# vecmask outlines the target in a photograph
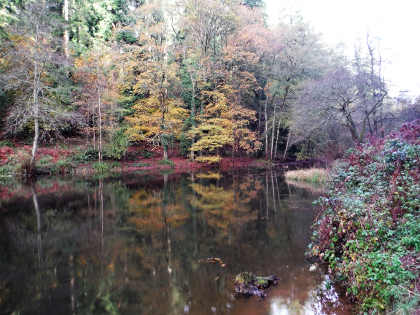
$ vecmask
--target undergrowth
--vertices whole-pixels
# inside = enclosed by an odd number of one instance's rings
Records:
[[[420,120],[405,125],[397,132],[384,139],[374,139],[353,149],[333,172],[328,193],[317,201],[321,211],[314,225],[313,241],[310,247],[311,253],[327,263],[336,280],[347,286],[347,293],[360,307],[359,313],[372,314],[391,312],[398,314],[407,314],[419,311],[420,283],[419,273],[420,251],[420,219],[419,215],[420,201],[419,167],[420,151]]]

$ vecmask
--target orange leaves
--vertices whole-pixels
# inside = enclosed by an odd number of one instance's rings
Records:
[[[133,106],[134,114],[125,120],[131,125],[127,132],[131,140],[151,142],[156,146],[159,142],[166,151],[167,143],[166,136],[171,135],[177,136],[186,114],[181,106],[182,104],[177,98],[175,91],[177,84],[178,65],[170,60],[171,52],[169,38],[169,31],[164,8],[157,2],[144,5],[137,13],[139,14],[136,25],[132,26],[132,31],[139,33],[138,41],[141,45],[133,50],[128,58],[130,62],[130,83],[124,85],[136,95],[140,95],[140,100]]]
[[[188,211],[184,208],[175,203],[170,203],[166,204],[162,195],[162,192],[151,191],[142,189],[135,193],[131,198],[129,202],[130,216],[129,223],[133,224],[138,231],[157,232],[163,229],[166,223],[171,226],[176,227],[183,223],[189,216]]]
[[[206,107],[205,108],[205,116],[208,117],[219,117],[222,113],[227,111],[228,107],[228,102],[227,98],[225,94],[219,91],[215,90],[216,91],[204,91],[202,92],[203,98],[203,102],[207,103]]]
[[[255,111],[245,108],[239,105],[235,104],[229,110],[228,114],[232,122],[231,130],[233,139],[232,147],[235,152],[242,150],[248,153],[256,152],[260,149],[262,145],[260,141],[258,140],[258,136],[256,132],[251,130],[249,125],[254,121],[256,121],[256,115]]]
[[[213,153],[217,150],[226,146],[229,146],[236,152],[242,149],[248,153],[254,152],[260,148],[261,144],[257,139],[257,134],[249,129],[251,122],[256,120],[256,112],[241,106],[235,102],[235,95],[231,86],[225,84],[212,91],[202,91],[202,102],[206,105],[203,113],[197,118],[201,124],[190,131],[190,137],[196,139],[191,148],[192,151],[199,151],[209,153]],[[206,155],[205,161],[214,161]],[[216,155],[215,158],[220,158]]]

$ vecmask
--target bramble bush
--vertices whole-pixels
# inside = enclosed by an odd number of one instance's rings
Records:
[[[420,205],[419,163],[420,153],[420,120],[403,125],[399,132],[394,133],[383,139],[371,139],[368,143],[360,145],[348,152],[346,158],[337,166],[333,172],[328,193],[317,201],[321,209],[314,225],[313,241],[310,246],[311,254],[318,257],[328,264],[330,273],[347,288],[347,294],[359,302],[361,312],[372,314],[388,311],[405,314],[419,309],[420,285],[420,219],[419,215]]]

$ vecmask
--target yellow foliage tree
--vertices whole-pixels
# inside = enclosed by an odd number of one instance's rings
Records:
[[[202,101],[205,105],[203,112],[198,119],[200,124],[196,127],[192,128],[189,136],[195,140],[191,148],[191,151],[205,153],[195,160],[202,162],[214,163],[220,160],[219,150],[226,146],[231,147],[233,153],[244,149],[248,154],[259,149],[261,144],[257,139],[257,134],[249,129],[251,122],[256,120],[255,111],[243,107],[235,102],[234,90],[228,85],[223,85],[212,91],[202,91]]]
[[[131,72],[134,73],[132,92],[143,96],[134,106],[134,114],[126,119],[131,124],[127,132],[131,140],[149,142],[155,145],[159,143],[164,149],[164,160],[168,158],[167,148],[170,136],[176,136],[187,111],[181,107],[182,103],[176,93],[176,85],[178,68],[176,63],[171,60],[171,53],[169,37],[169,28],[167,14],[159,0],[143,6],[137,12],[139,17],[133,31],[140,34],[137,40],[139,44],[138,49],[130,53],[133,59]]]

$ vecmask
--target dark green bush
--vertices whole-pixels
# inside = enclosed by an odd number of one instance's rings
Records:
[[[168,165],[172,168],[176,167],[175,166],[173,161],[168,159],[169,160],[160,160],[158,163],[158,164],[163,165]]]
[[[0,143],[0,147],[6,146],[9,147],[14,148],[15,146],[15,145],[12,141],[5,139],[7,140],[1,140]]]
[[[144,151],[140,154],[145,158],[149,158],[153,157],[154,154],[152,152],[146,151]]]
[[[189,138],[188,138],[183,132],[179,138],[179,152],[182,156],[186,157],[189,156],[190,152],[190,149],[192,145],[192,140]]]
[[[97,173],[102,174],[110,171],[110,165],[106,164],[108,163],[100,162],[96,162],[94,163],[93,163],[92,167],[95,171]]]
[[[72,173],[75,166],[70,159],[61,159],[56,162],[54,169],[56,173],[63,175]]]
[[[128,137],[125,132],[125,128],[122,128],[117,130],[112,134],[111,141],[105,148],[105,150],[104,154],[106,158],[111,159],[119,160],[124,157],[127,151],[129,145],[129,141]]]
[[[98,160],[99,156],[99,154],[98,150],[92,147],[90,147],[85,150],[80,150],[75,154],[73,156],[73,160],[77,162],[86,162]]]

